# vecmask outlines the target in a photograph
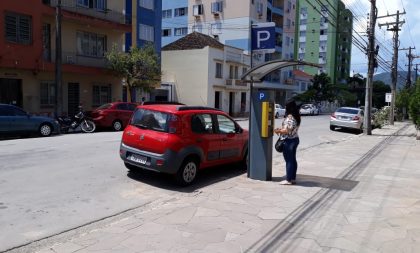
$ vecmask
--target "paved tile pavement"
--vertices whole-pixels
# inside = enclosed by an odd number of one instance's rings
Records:
[[[420,252],[420,141],[415,140],[415,128],[407,123],[398,123],[374,131],[372,136],[359,135],[341,142],[325,144],[299,152],[298,184],[294,186],[282,186],[278,183],[284,175],[284,164],[281,154],[275,154],[273,164],[273,181],[269,182],[250,180],[245,174],[212,184],[191,193],[180,193],[173,198],[133,212],[131,216],[109,222],[97,228],[56,241],[52,244],[39,249],[38,253],[57,252],[63,253],[120,252],[304,252]]]

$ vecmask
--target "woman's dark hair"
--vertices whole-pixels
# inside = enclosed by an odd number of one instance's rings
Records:
[[[287,115],[292,115],[297,122],[298,127],[299,126],[301,122],[301,118],[299,110],[299,108],[294,100],[293,100],[286,102],[285,111],[285,117],[289,116]]]

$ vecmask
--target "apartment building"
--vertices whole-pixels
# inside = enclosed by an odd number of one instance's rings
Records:
[[[275,53],[266,55],[266,60],[282,59],[287,60],[293,60],[295,53],[296,11],[296,0],[268,0],[267,5],[267,22],[275,22],[276,42],[276,49]],[[293,75],[293,68],[286,68],[281,70],[276,71],[269,76],[266,81],[273,83],[279,83],[282,87],[276,90],[276,103],[284,104],[287,99],[293,96],[296,89],[296,86],[292,79]]]
[[[162,46],[165,46],[183,37],[188,34],[188,0],[162,0]]]
[[[113,76],[106,70],[104,54],[115,44],[121,52],[124,47],[124,35],[131,30],[131,25],[125,16],[125,5],[123,1],[89,0],[67,0],[62,2],[62,99],[63,113],[71,115],[75,113],[79,104],[83,105],[85,110],[91,110],[105,103],[121,99],[122,92],[120,79]],[[56,0],[27,0],[24,5],[19,1],[3,1],[0,7],[0,18],[4,23],[0,28],[0,103],[15,104],[34,114],[42,114],[51,115],[55,108],[55,54],[56,49],[55,36],[56,27],[55,12]]]
[[[162,83],[172,84],[175,90],[175,101],[191,105],[208,106],[221,109],[233,116],[247,115],[249,111],[249,84],[241,81],[239,77],[250,68],[250,59],[249,55],[245,54],[243,49],[237,48],[223,44],[210,36],[198,32],[194,32],[162,48],[162,70],[163,72]]]
[[[194,32],[199,32],[210,36],[221,42],[223,44],[242,49],[248,52],[250,51],[250,31],[251,23],[266,22],[267,18],[266,12],[267,4],[267,0],[231,0],[227,1],[219,0],[188,0],[188,19],[189,33]]]
[[[309,67],[300,67],[300,69],[312,75],[318,74],[323,72],[328,74],[333,82],[337,83],[339,79],[345,78],[344,75],[348,74],[350,66],[351,44],[351,35],[352,25],[352,15],[350,11],[346,9],[343,3],[338,0],[321,0],[313,1],[299,0],[298,5],[299,17],[298,15],[299,32],[296,36],[298,50],[297,55],[297,59],[319,64],[323,67],[320,69]],[[339,66],[336,65],[339,61]]]

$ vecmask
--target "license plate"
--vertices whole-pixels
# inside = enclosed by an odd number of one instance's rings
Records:
[[[141,164],[146,164],[147,162],[147,158],[143,156],[132,154],[128,156],[127,159],[135,162]]]
[[[348,118],[349,117],[341,116],[340,119],[347,120]]]

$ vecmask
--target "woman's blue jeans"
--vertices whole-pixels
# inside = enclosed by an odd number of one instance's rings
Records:
[[[298,166],[296,158],[296,154],[297,148],[299,144],[299,138],[297,137],[295,138],[286,138],[284,142],[283,153],[284,159],[286,163],[286,180],[289,181],[296,180],[297,166]]]

